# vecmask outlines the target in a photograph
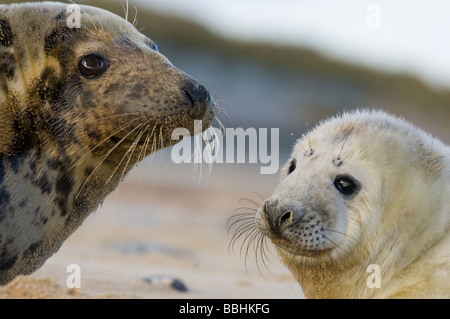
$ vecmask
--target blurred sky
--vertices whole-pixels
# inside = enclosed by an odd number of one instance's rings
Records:
[[[450,0],[383,0],[378,1],[358,0],[193,0],[129,0],[129,6],[142,5],[161,12],[170,13],[190,18],[225,36],[245,40],[262,40],[274,43],[300,45],[317,49],[329,56],[393,72],[401,71],[417,75],[432,85],[450,88]]]

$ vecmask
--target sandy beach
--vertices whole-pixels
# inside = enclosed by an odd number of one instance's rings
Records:
[[[19,277],[5,287],[0,288],[0,298],[256,298],[304,298],[301,289],[287,269],[279,261],[274,251],[266,267],[260,262],[256,264],[254,254],[250,253],[246,262],[239,243],[229,250],[229,244],[232,234],[227,234],[227,221],[238,207],[251,207],[248,202],[239,202],[244,197],[258,202],[262,201],[255,192],[268,197],[276,184],[279,175],[260,175],[257,167],[216,164],[209,175],[207,166],[203,165],[201,178],[193,173],[191,164],[176,165],[156,158],[150,166],[144,162],[133,171],[115,192],[111,194],[97,211],[89,216],[84,223],[63,245],[61,249],[36,272],[29,276]],[[81,272],[81,288],[68,288],[66,282],[71,273],[67,273],[67,265],[78,264]]]

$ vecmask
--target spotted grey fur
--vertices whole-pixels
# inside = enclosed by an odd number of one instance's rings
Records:
[[[175,127],[185,127],[193,133],[193,120],[203,120],[203,130],[211,124],[216,108],[215,102],[204,87],[172,65],[156,48],[153,42],[123,19],[107,11],[88,6],[81,6],[81,28],[70,28],[67,22],[68,17],[67,4],[52,2],[0,5],[0,285],[7,283],[19,274],[29,274],[37,269],[54,253],[59,249],[63,242],[104,199],[116,186],[133,165],[150,153],[174,143],[169,137]],[[88,79],[79,73],[80,58],[93,53],[103,56],[108,64],[107,70],[99,77]]]

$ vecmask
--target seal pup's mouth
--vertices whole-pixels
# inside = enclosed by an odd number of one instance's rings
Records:
[[[271,239],[272,243],[276,246],[281,253],[294,256],[316,257],[327,254],[332,250],[337,247],[329,238],[329,233],[331,229],[327,228],[326,222],[317,214],[313,212],[307,214],[301,206],[293,202],[287,203],[282,203],[276,198],[269,198],[259,208],[255,218],[255,223],[258,230],[261,234]]]
[[[293,201],[288,204],[272,198],[265,200],[260,196],[263,203],[246,198],[241,199],[240,203],[247,203],[235,210],[236,214],[230,217],[228,221],[228,230],[233,233],[229,245],[229,250],[240,244],[240,252],[243,256],[247,268],[247,258],[253,253],[256,265],[261,274],[261,265],[269,270],[267,265],[270,261],[271,249],[266,241],[271,241],[277,251],[288,262],[298,262],[310,264],[319,264],[325,261],[329,261],[340,249],[335,241],[331,239],[331,233],[335,232],[326,220],[313,212],[308,212],[299,205],[295,205]]]

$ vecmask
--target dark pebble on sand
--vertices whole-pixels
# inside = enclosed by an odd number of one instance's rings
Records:
[[[186,285],[179,279],[175,277],[167,275],[155,275],[142,279],[146,282],[156,286],[162,286],[169,287],[177,291],[183,292],[187,292],[189,291]]]

